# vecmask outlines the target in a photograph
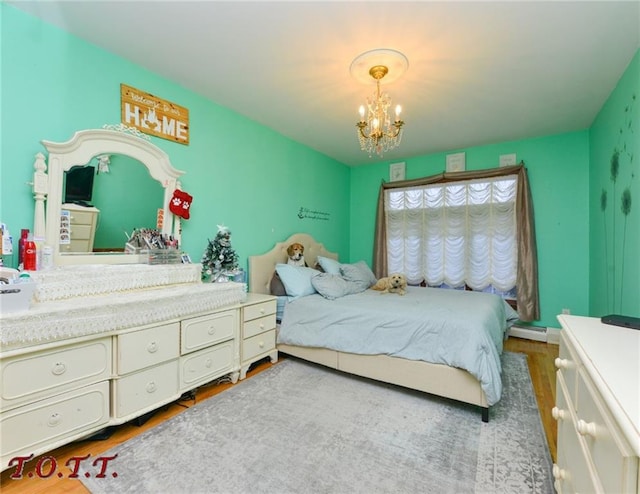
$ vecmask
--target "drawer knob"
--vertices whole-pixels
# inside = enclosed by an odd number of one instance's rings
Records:
[[[552,410],[552,415],[555,420],[563,420],[566,418],[566,414],[565,410],[560,409],[557,407],[553,407]]]
[[[53,365],[51,372],[53,373],[53,374],[58,376],[64,374],[66,371],[66,366],[63,362],[58,362]]]
[[[157,388],[155,382],[152,381],[148,383],[146,387],[146,391],[149,393],[153,393],[155,392]]]
[[[264,341],[260,341],[259,343],[259,347],[262,348],[264,348],[265,344]]]
[[[596,437],[596,424],[593,422],[587,422],[581,419],[579,419],[577,423],[577,427],[578,433],[584,436],[589,436]]]
[[[211,368],[213,363],[211,358],[207,358],[205,362],[205,367],[207,368]]]
[[[49,427],[54,427],[58,425],[61,421],[62,416],[58,413],[54,413],[49,417],[48,422]]]
[[[208,334],[211,335],[215,334],[216,330],[215,326],[211,326],[208,331]]]
[[[561,468],[556,464],[554,464],[552,470],[554,479],[558,480],[562,480],[566,479],[566,470]]]
[[[261,308],[260,311],[261,314],[264,314],[265,313],[265,309],[263,308]]]
[[[558,369],[567,369],[571,366],[571,362],[570,361],[566,359],[562,359],[558,357],[558,358],[555,359],[555,367]]]
[[[149,353],[153,353],[157,352],[158,348],[158,346],[156,342],[154,340],[147,345],[147,350]]]
[[[259,325],[260,329],[264,329],[265,327],[264,323],[262,323]]]

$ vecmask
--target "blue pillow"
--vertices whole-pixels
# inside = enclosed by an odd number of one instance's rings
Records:
[[[337,261],[333,259],[320,256],[318,256],[317,261],[323,269],[325,273],[336,275],[340,275],[340,268],[341,264]]]
[[[276,271],[282,282],[285,288],[287,295],[294,298],[310,295],[316,293],[316,291],[311,282],[312,278],[320,273],[319,271],[308,267],[294,266],[286,264],[276,264]]]
[[[367,289],[361,283],[347,280],[339,275],[321,273],[318,275],[313,277],[311,281],[314,287],[320,295],[327,299],[332,300],[348,295],[362,292]]]
[[[378,281],[372,271],[364,261],[358,261],[357,263],[351,264],[344,264],[340,266],[341,274],[346,280],[356,282],[362,285],[366,290]]]

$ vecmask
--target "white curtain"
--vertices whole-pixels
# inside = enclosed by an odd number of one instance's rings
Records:
[[[404,272],[410,283],[417,284],[425,280],[429,286],[445,284],[454,287],[466,285],[475,290],[482,290],[491,285],[498,290],[507,292],[516,286],[517,270],[516,207],[517,175],[435,184],[385,190],[385,213],[387,232],[387,252],[388,272]]]

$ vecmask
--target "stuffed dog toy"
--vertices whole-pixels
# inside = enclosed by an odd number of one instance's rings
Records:
[[[306,267],[307,265],[304,258],[304,246],[299,243],[293,243],[287,247],[287,254],[288,258],[287,260],[287,264],[295,266],[299,266]]]
[[[405,275],[400,273],[393,273],[386,277],[382,278],[377,281],[371,288],[375,290],[381,291],[381,293],[398,293],[399,295],[403,295],[406,293],[407,281]]]

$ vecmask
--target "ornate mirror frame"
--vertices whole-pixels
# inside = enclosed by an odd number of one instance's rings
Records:
[[[43,237],[46,244],[52,247],[55,265],[76,264],[119,264],[145,262],[141,255],[118,253],[67,253],[61,255],[59,242],[61,207],[63,200],[64,173],[74,166],[87,164],[92,158],[106,154],[119,154],[129,156],[145,165],[151,176],[161,184],[164,189],[164,218],[162,232],[175,237],[180,241],[180,218],[172,214],[168,206],[175,190],[180,188],[179,177],[185,173],[173,167],[166,153],[143,137],[127,133],[129,129],[122,130],[100,129],[91,129],[78,131],[66,142],[41,141],[48,152],[48,160],[41,152],[36,155],[33,189],[35,202],[34,221],[34,237]],[[45,222],[44,201],[47,202]]]

